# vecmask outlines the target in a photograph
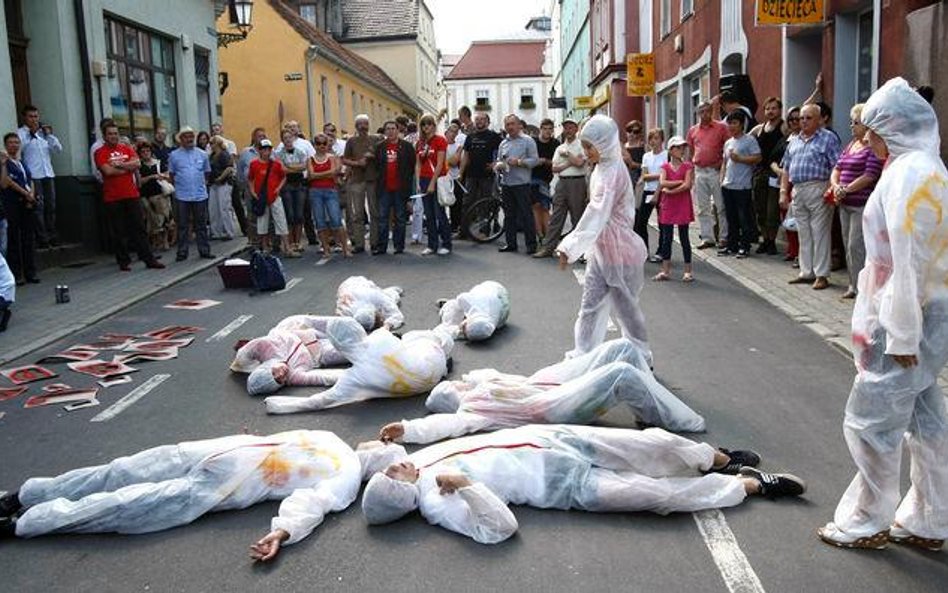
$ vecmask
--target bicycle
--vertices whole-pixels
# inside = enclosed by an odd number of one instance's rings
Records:
[[[502,175],[497,173],[494,178],[494,185],[490,196],[483,197],[464,209],[463,220],[463,227],[472,240],[479,243],[491,243],[503,234],[504,224],[504,212],[502,199],[500,198]]]

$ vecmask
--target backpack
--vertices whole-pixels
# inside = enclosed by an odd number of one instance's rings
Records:
[[[258,250],[251,255],[250,268],[250,273],[252,282],[255,289],[262,292],[269,291],[275,291],[284,289],[286,285],[286,281],[281,260],[273,255],[270,255]]]

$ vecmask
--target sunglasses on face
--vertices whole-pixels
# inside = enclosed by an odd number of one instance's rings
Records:
[[[640,129],[633,129],[628,131],[630,132],[628,133],[635,134],[639,134],[643,131]]]
[[[313,146],[327,146],[327,142],[317,142],[313,144],[315,145]]]

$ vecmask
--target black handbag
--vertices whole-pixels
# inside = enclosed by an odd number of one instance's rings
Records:
[[[252,208],[254,215],[258,217],[263,216],[266,212],[268,201],[268,181],[273,163],[271,159],[268,164],[262,185],[261,190],[258,194],[256,199],[252,200]]]

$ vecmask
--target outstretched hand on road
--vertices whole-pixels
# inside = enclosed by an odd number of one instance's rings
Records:
[[[278,553],[282,542],[289,538],[289,533],[282,529],[276,529],[255,543],[251,547],[251,558],[255,561],[259,561],[266,562],[272,560]]]

